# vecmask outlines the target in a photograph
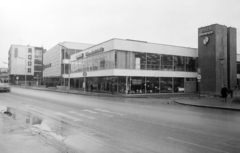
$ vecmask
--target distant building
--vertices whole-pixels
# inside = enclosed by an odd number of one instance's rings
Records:
[[[66,85],[69,74],[69,67],[70,61],[69,63],[70,56],[76,53],[78,53],[85,49],[90,47],[94,45],[81,43],[67,42],[63,42],[57,44],[53,47],[43,54],[43,75],[44,81],[47,85],[51,86],[55,86],[60,84],[62,85]]]
[[[41,47],[28,46],[20,45],[11,45],[10,49],[9,50],[8,62],[9,72],[10,82],[14,84],[24,84],[25,80],[25,74],[26,76],[26,80],[29,82],[33,82],[39,80],[41,80],[42,76],[43,64],[43,55],[44,49]]]

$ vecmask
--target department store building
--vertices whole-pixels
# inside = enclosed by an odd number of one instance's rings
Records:
[[[141,41],[117,39],[112,39],[91,47],[71,56],[71,72],[70,76],[71,80],[71,87],[83,89],[85,85],[83,73],[85,71],[87,75],[86,78],[86,87],[88,90],[92,84],[94,90],[104,92],[110,92],[128,94],[166,93],[181,92],[196,92],[196,68],[198,52],[196,48],[190,48],[159,44],[145,42]]]
[[[219,93],[223,84],[230,88],[239,84],[240,72],[240,55],[237,55],[236,34],[236,28],[229,27],[217,24],[213,24],[198,29],[198,48],[193,48],[151,43],[143,41],[139,41],[126,39],[112,39],[88,48],[76,54],[71,55],[71,66],[70,83],[72,88],[83,89],[85,86],[88,90],[92,84],[93,90],[101,92],[110,92],[126,94],[170,93],[176,93],[180,92],[193,93],[199,91],[203,93]],[[201,75],[201,79],[197,80],[197,75]],[[84,75],[86,80],[84,84]]]

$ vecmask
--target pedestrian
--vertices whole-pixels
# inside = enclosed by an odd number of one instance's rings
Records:
[[[91,93],[93,89],[93,85],[91,84],[90,89]]]
[[[222,101],[225,101],[226,103],[227,93],[228,95],[228,90],[225,85],[223,85],[221,91],[221,95]]]

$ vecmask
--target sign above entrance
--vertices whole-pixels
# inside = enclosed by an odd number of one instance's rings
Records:
[[[86,56],[87,56],[101,52],[105,51],[104,50],[104,48],[102,46],[101,48],[94,50],[90,52],[86,52],[85,55]]]
[[[199,36],[203,36],[213,34],[213,31],[211,27],[207,27],[209,28],[202,29],[200,32]]]
[[[132,79],[132,85],[141,85],[142,84],[142,80],[140,79]]]

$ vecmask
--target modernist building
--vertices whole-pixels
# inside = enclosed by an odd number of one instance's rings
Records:
[[[26,81],[36,81],[37,79],[41,80],[42,76],[42,72],[43,56],[44,49],[41,47],[28,46],[18,45],[11,45],[10,49],[9,50],[8,63],[9,73],[10,83],[17,84],[24,84],[25,82],[25,74],[26,76]]]
[[[120,93],[129,93],[133,94],[140,93],[149,93],[196,92],[196,70],[198,53],[196,48],[181,47],[175,46],[151,43],[141,41],[117,39],[112,39],[91,47],[84,50],[71,56],[71,86],[77,88],[83,89],[85,85],[87,89],[92,85],[94,90],[100,91]],[[86,77],[86,84],[84,84],[84,74]]]
[[[67,82],[69,75],[69,64],[70,64],[69,60],[71,55],[77,53],[78,53],[87,48],[93,46],[90,44],[79,43],[67,42],[63,42],[57,44],[46,52],[45,52],[43,56],[44,58],[44,63],[43,61],[44,66],[43,67],[43,71],[44,83],[48,85],[48,86],[65,85],[67,84]]]
[[[236,29],[217,24],[214,24],[209,26],[198,28],[198,49],[160,44],[150,43],[142,41],[115,39],[110,40],[91,47],[71,56],[71,86],[77,88],[81,89],[85,87],[89,89],[91,85],[94,90],[101,91],[132,94],[139,93],[163,93],[168,92],[172,93],[179,92],[194,92],[198,91],[208,93],[219,93],[223,84],[227,85],[229,88],[240,84],[240,55],[237,56],[236,37]],[[201,75],[201,79],[197,82],[197,75]],[[84,82],[84,75],[86,78],[86,85]]]

